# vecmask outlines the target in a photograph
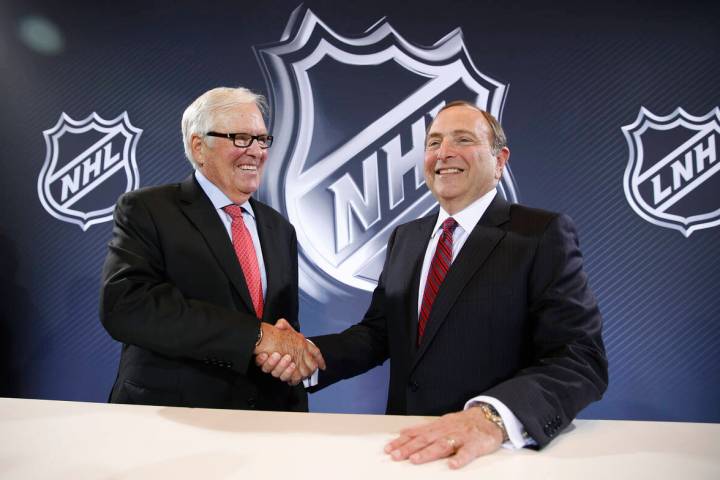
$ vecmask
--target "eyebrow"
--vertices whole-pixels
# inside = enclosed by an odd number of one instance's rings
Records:
[[[475,132],[465,129],[457,129],[450,132],[450,135],[456,136],[457,135],[465,134],[470,135],[474,137],[475,136]],[[428,135],[428,138],[433,137],[440,137],[444,136],[440,133],[438,132],[433,132]]]

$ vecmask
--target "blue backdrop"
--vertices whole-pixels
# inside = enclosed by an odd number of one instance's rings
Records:
[[[112,228],[106,213],[123,190],[180,180],[191,171],[182,151],[179,120],[186,105],[211,87],[241,85],[266,93],[271,101],[274,144],[259,196],[294,221],[302,241],[301,321],[306,335],[337,331],[359,320],[367,305],[389,227],[434,208],[412,172],[419,153],[416,133],[442,102],[462,95],[499,115],[510,139],[511,170],[501,186],[503,195],[529,205],[569,213],[577,223],[588,272],[603,313],[611,383],[604,399],[585,410],[583,417],[718,422],[720,418],[720,297],[713,291],[719,279],[720,185],[718,150],[720,131],[720,8],[718,2],[612,1],[597,2],[393,2],[269,1],[256,3],[212,0],[200,2],[63,2],[5,0],[0,7],[0,33],[2,162],[0,225],[2,320],[0,327],[0,396],[105,402],[115,376],[120,348],[101,327],[97,315],[101,267]],[[312,411],[379,413],[384,411],[387,374],[385,366],[311,396]]]

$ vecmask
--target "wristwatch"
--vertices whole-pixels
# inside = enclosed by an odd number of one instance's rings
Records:
[[[499,427],[502,432],[503,438],[503,443],[508,441],[509,437],[505,426],[502,418],[494,407],[490,404],[480,402],[478,406],[486,419],[490,421]]]

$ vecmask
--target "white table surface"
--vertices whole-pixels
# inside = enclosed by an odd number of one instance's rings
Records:
[[[381,449],[400,428],[426,421],[428,417],[407,417],[372,415],[283,413],[119,405],[18,399],[0,399],[0,479],[251,479],[360,479],[364,480],[462,478],[485,479],[661,479],[720,479],[720,424],[576,420],[573,426],[541,452],[503,450],[475,461],[463,469],[452,472],[443,460],[419,466],[391,460]]]

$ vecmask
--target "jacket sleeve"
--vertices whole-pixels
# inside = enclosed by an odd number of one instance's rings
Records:
[[[573,223],[567,216],[559,215],[551,220],[539,239],[528,282],[528,318],[531,334],[531,351],[527,367],[520,370],[514,376],[482,393],[500,399],[520,419],[529,435],[542,447],[546,445],[569,424],[581,409],[602,397],[608,382],[607,360],[601,335],[602,321],[596,300],[589,287]]]

